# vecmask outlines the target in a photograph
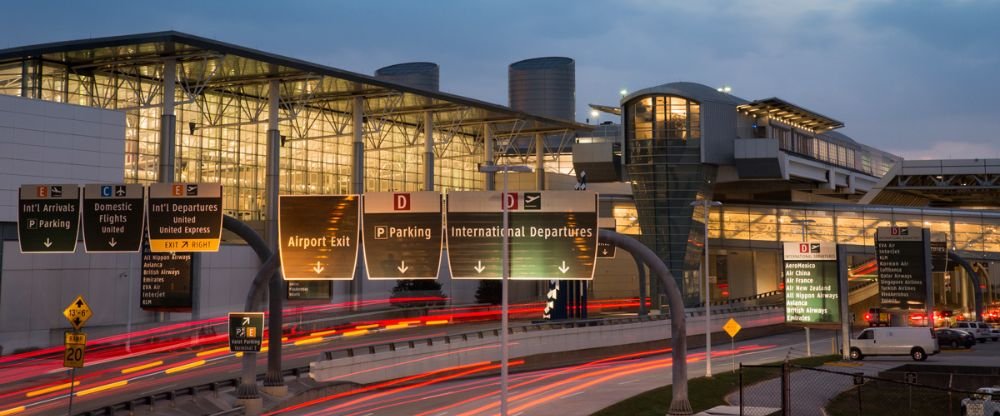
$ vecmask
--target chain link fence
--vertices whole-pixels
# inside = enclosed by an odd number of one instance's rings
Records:
[[[879,377],[866,375],[861,372],[843,371],[820,368],[804,367],[792,364],[777,365],[740,365],[740,385],[737,399],[741,415],[752,416],[813,416],[825,414],[831,416],[887,415],[918,416],[952,416],[981,414],[982,401],[974,401],[967,404],[968,409],[963,408],[962,400],[975,395],[973,391],[951,388],[952,378],[925,376],[922,382],[920,372],[890,371]],[[744,379],[761,380],[754,375],[762,372],[769,376],[766,380],[754,383],[744,383]]]

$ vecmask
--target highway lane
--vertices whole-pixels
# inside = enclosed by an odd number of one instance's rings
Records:
[[[671,383],[671,359],[669,349],[607,358],[578,365],[554,369],[516,373],[511,376],[509,396],[510,414],[516,416],[565,414],[569,415],[588,414],[636,394]],[[495,362],[465,367],[400,382],[381,383],[361,391],[331,396],[279,411],[271,414],[369,416],[468,416],[497,414],[499,403],[499,383]],[[715,345],[713,349],[713,368],[717,372],[730,370],[731,359],[748,364],[779,361],[787,357],[795,358],[805,356],[805,345],[801,332],[778,335],[736,342],[734,351],[729,345]],[[690,378],[704,375],[704,349],[691,349],[688,356]],[[831,350],[829,334],[815,334],[812,345],[815,353],[826,353]],[[512,370],[518,368],[515,360]]]

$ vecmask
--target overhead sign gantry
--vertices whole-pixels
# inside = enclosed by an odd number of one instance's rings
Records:
[[[451,271],[454,279],[501,279],[500,261],[504,235],[510,236],[510,278],[525,280],[589,280],[593,278],[598,239],[597,194],[589,191],[508,192],[503,199],[500,192],[485,191],[481,192],[452,192],[447,195],[447,241]],[[504,202],[509,212],[509,226],[505,231],[502,225]]]

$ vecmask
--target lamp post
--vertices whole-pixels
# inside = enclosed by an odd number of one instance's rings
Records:
[[[711,362],[711,327],[710,300],[709,261],[709,239],[708,228],[710,207],[723,205],[718,201],[714,201],[706,199],[691,201],[690,206],[695,207],[700,206],[704,207],[704,264],[703,271],[705,284],[704,288],[705,298],[705,320],[706,368],[705,377],[712,377]]]
[[[503,216],[502,224],[501,283],[501,301],[502,305],[501,316],[501,332],[500,336],[501,352],[501,395],[500,416],[508,416],[508,369],[509,353],[508,330],[509,326],[508,315],[508,283],[510,271],[509,266],[509,205],[507,200],[508,176],[510,172],[532,172],[531,167],[518,165],[513,166],[507,165],[505,160],[504,165],[479,165],[479,171],[485,173],[504,172],[501,199]]]
[[[796,219],[789,222],[801,226],[801,241],[806,243],[807,239],[807,234],[808,226],[815,223],[817,221],[810,219]],[[807,325],[804,328],[806,336],[806,354],[808,357],[812,357],[811,350],[811,338],[810,329]]]

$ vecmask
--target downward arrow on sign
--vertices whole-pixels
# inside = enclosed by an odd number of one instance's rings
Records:
[[[319,261],[317,261],[315,265],[312,269],[316,274],[320,274],[325,269]]]
[[[114,247],[117,245],[117,240],[116,242],[115,238],[113,238],[108,242],[109,246]]]
[[[397,267],[397,269],[401,274],[405,274],[408,269],[409,268],[405,265],[405,261],[401,261],[400,266]]]
[[[565,261],[562,261],[562,265],[558,269],[561,273],[565,274],[569,269],[570,268],[566,265]]]
[[[51,246],[53,243],[48,237],[43,244],[46,248],[51,247]]]
[[[477,266],[474,267],[474,269],[477,273],[481,274],[486,268],[487,267],[483,266],[481,261],[480,259],[477,263]]]

